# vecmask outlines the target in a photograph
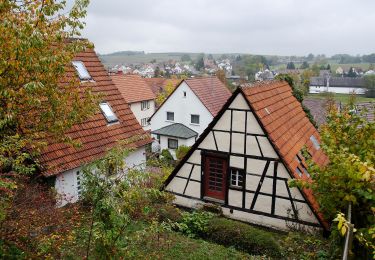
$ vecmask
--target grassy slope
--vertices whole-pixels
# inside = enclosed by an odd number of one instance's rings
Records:
[[[334,99],[339,102],[346,103],[350,100],[349,99],[350,95],[346,94],[334,94]],[[362,103],[363,102],[375,102],[375,98],[368,98],[362,95],[357,95],[356,98],[356,102]],[[326,97],[326,95],[322,94],[308,94],[306,98],[313,99],[325,99]]]

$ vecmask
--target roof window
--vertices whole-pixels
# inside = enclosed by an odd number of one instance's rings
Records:
[[[321,149],[320,148],[320,145],[318,141],[314,135],[311,135],[310,139],[313,144],[314,148],[317,150]]]
[[[115,114],[112,109],[107,102],[104,102],[99,104],[100,108],[108,123],[113,123],[118,121],[118,119],[116,115]]]
[[[92,78],[89,73],[84,64],[82,61],[72,61],[72,63],[77,72],[80,79],[81,80],[91,80]]]

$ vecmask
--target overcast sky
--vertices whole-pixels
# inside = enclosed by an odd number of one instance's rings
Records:
[[[146,52],[194,52],[217,53],[239,53],[293,55],[305,55],[309,53],[330,55],[338,53],[359,54],[366,54],[375,52],[375,0],[219,0],[91,0],[86,19],[86,26],[83,35],[94,43],[97,51],[101,54],[125,50],[142,50]]]

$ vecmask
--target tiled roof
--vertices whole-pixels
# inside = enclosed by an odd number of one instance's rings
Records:
[[[80,148],[74,148],[66,144],[53,142],[49,142],[48,146],[41,153],[40,161],[43,167],[43,175],[48,176],[55,175],[64,171],[76,168],[86,163],[99,158],[104,155],[107,150],[114,147],[120,140],[129,140],[128,147],[139,147],[152,142],[150,136],[146,134],[139,124],[129,107],[126,103],[118,90],[111,80],[96,54],[91,48],[77,55],[73,60],[82,61],[95,82],[89,82],[81,83],[80,88],[91,87],[94,93],[103,93],[103,98],[111,107],[118,118],[119,122],[109,125],[100,110],[91,118],[85,122],[81,124],[74,125],[66,134],[74,140],[78,140],[82,144]],[[68,76],[76,76],[76,73],[72,66],[68,66],[67,71]]]
[[[174,137],[184,139],[188,139],[198,135],[198,133],[182,124],[178,123],[174,123],[176,124],[169,125],[156,130],[151,132],[152,134],[156,134],[166,136]]]
[[[340,87],[363,88],[365,87],[365,83],[363,78],[359,78],[341,77],[331,77],[329,80],[329,86],[332,87]]]
[[[300,178],[296,170],[299,163],[296,157],[304,146],[311,155],[313,161],[319,165],[324,165],[328,163],[328,159],[321,149],[316,149],[310,139],[313,135],[320,143],[320,137],[318,132],[309,120],[302,108],[301,104],[292,94],[292,90],[288,83],[283,81],[271,81],[240,88],[262,124],[272,143],[295,178]],[[322,222],[325,223],[321,215],[318,210],[318,205],[312,194],[311,190],[304,189],[303,192]],[[308,178],[307,176],[302,178]]]
[[[325,86],[327,85],[327,81],[326,77],[311,77],[310,80],[310,86]]]
[[[151,89],[154,94],[156,95],[163,90],[166,85],[170,82],[172,83],[175,88],[181,81],[181,79],[174,79],[156,78],[144,78],[145,81]]]
[[[327,101],[323,99],[318,99],[308,98],[308,97],[303,100],[303,104],[310,110],[310,112],[318,126],[320,126],[325,123],[326,123],[327,117]],[[336,105],[338,109],[340,104],[336,102]]]
[[[116,74],[110,76],[112,80],[120,92],[127,103],[131,103],[154,99],[155,95],[154,94],[141,76],[133,74]]]
[[[375,120],[375,103],[373,102],[364,102],[362,103],[358,103],[355,105],[356,113],[361,116],[365,118],[368,122],[374,122]]]
[[[231,96],[232,95],[228,88],[216,77],[199,77],[197,78],[193,78],[184,80],[191,89],[213,116],[216,116],[219,111]]]

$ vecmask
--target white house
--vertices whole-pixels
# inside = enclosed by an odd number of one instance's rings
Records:
[[[58,205],[62,206],[68,203],[76,202],[79,198],[81,187],[81,173],[83,165],[92,161],[100,158],[110,149],[116,146],[119,141],[128,141],[126,146],[134,149],[132,153],[124,159],[128,167],[145,167],[146,158],[145,151],[145,146],[152,142],[151,138],[141,127],[127,104],[116,87],[111,80],[93,49],[89,49],[84,52],[78,54],[74,59],[71,66],[67,67],[68,78],[79,77],[81,82],[78,87],[85,88],[90,87],[94,93],[102,93],[102,100],[98,106],[100,108],[96,114],[86,121],[80,124],[74,125],[66,134],[74,140],[81,142],[81,147],[75,148],[67,144],[59,143],[49,140],[49,144],[41,153],[40,162],[43,167],[42,172],[44,176],[53,180],[56,191],[59,196]]]
[[[338,77],[331,77],[311,77],[310,80],[309,93],[314,94],[326,92],[329,92],[341,94],[350,94],[354,92],[356,94],[365,94],[366,90],[364,80],[363,78]]]
[[[200,135],[216,115],[220,109],[231,95],[230,91],[226,87],[217,77],[202,77],[183,80],[163,103],[156,111],[150,120],[151,126],[151,133],[159,140],[161,150],[169,149],[173,156],[176,148],[183,144],[190,146],[195,142],[196,137]]]
[[[141,76],[133,74],[116,74],[111,76],[112,80],[120,92],[144,130],[150,130],[150,125],[148,121],[150,117],[154,114],[155,110],[155,96],[150,87]]]
[[[293,95],[291,88],[286,81],[265,81],[257,84],[238,88],[231,98],[226,103],[186,155],[180,162],[165,182],[164,188],[175,195],[175,204],[190,208],[197,208],[207,203],[213,203],[221,207],[225,216],[235,219],[277,229],[287,230],[292,227],[302,227],[316,229],[320,229],[328,227],[319,211],[319,207],[310,190],[302,190],[296,187],[289,187],[288,181],[292,179],[310,179],[305,159],[300,151],[305,147],[312,158],[317,164],[322,165],[326,164],[328,160],[320,148],[319,142],[320,138],[318,132],[308,119],[301,105]]]

